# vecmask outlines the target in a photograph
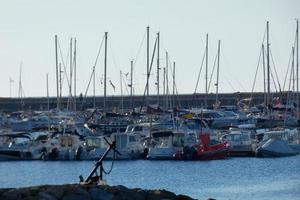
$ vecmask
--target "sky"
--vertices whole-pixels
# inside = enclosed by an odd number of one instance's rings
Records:
[[[270,23],[270,48],[279,80],[282,87],[288,69],[291,52],[295,40],[296,24],[296,18],[300,18],[300,0],[166,0],[112,0],[108,1],[100,0],[53,0],[49,1],[33,0],[0,0],[0,97],[17,97],[19,89],[20,69],[22,67],[21,80],[25,98],[47,96],[46,73],[49,77],[49,92],[51,97],[56,95],[55,41],[53,37],[57,34],[60,48],[59,55],[59,62],[64,63],[69,75],[69,54],[70,38],[76,38],[77,44],[77,94],[83,93],[93,94],[92,85],[86,90],[104,33],[108,31],[107,90],[107,95],[121,95],[120,76],[122,70],[123,94],[128,95],[129,88],[125,86],[130,77],[123,75],[130,71],[130,61],[134,59],[134,94],[143,94],[146,82],[146,27],[150,26],[150,56],[152,53],[157,32],[160,32],[160,91],[163,91],[163,69],[166,65],[165,53],[168,52],[170,63],[176,62],[175,76],[177,91],[181,94],[190,94],[194,92],[205,48],[206,34],[209,34],[208,77],[211,76],[214,62],[217,52],[218,40],[221,40],[219,91],[224,93],[252,91],[254,79],[256,84],[253,91],[263,91],[263,76],[262,65],[260,65],[256,81],[255,72],[257,67],[267,21]],[[104,49],[102,46],[96,68],[96,96],[103,96],[104,58]],[[150,94],[156,94],[156,56],[150,78]],[[205,69],[200,74],[199,85],[196,92],[205,93]],[[212,76],[211,86],[209,92],[215,92],[216,72]],[[64,78],[62,95],[68,95],[67,82]],[[171,68],[169,69],[169,87],[172,92]],[[270,89],[275,90],[273,82]],[[285,91],[289,84],[285,83]],[[110,83],[114,84],[115,90]]]

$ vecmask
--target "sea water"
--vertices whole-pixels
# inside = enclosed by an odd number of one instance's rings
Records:
[[[104,177],[109,185],[123,185],[130,188],[157,189],[165,189],[180,194],[185,194],[197,199],[206,199],[210,198],[223,199],[252,199],[295,200],[300,198],[300,154],[299,156],[280,158],[229,158],[224,160],[204,161],[155,161],[143,160],[115,161],[112,172]],[[79,183],[79,175],[87,176],[94,166],[94,161],[11,161],[7,162],[0,162],[0,188],[17,187],[22,187],[45,184],[54,184]],[[107,171],[111,166],[111,161],[105,161],[105,167]]]

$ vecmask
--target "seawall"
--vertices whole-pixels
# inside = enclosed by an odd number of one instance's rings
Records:
[[[107,96],[106,100],[106,104],[107,110],[120,109],[123,107],[125,109],[131,109],[132,107],[136,107],[143,106],[147,104],[156,104],[158,103],[164,107],[169,107],[167,108],[176,107],[187,108],[204,106],[206,101],[208,106],[212,106],[216,100],[216,94],[211,93],[206,96],[205,94],[182,94],[173,96],[171,95],[161,95],[158,97],[155,95],[151,95],[147,97],[141,96],[133,96],[132,98],[129,96]],[[25,98],[0,98],[0,111],[11,112],[21,110],[48,110],[48,102],[49,104],[49,108],[52,109],[57,108],[57,98],[55,97],[45,98],[47,97],[29,97]],[[79,110],[96,107],[100,109],[103,109],[104,100],[103,96],[87,97],[77,96],[75,102],[72,98],[72,104],[68,103],[71,101],[68,97],[61,97],[59,105],[61,110],[62,109],[70,107],[74,108],[76,103],[76,109]],[[227,93],[219,94],[218,97],[222,105],[236,105],[238,101],[252,97],[251,104],[259,104],[263,103],[265,97],[264,93],[238,93]],[[284,99],[287,94],[286,92],[281,94],[279,93],[272,93],[271,97],[281,97]]]

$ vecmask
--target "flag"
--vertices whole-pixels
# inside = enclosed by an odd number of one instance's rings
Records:
[[[110,79],[109,82],[115,92],[115,86]]]

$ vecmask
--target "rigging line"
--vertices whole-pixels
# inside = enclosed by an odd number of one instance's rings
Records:
[[[170,72],[171,72],[172,75],[173,73],[173,72],[171,60],[169,54],[168,57],[169,58],[168,61],[169,64],[168,64]],[[178,92],[176,82],[174,82],[174,86],[176,95],[178,95]],[[177,101],[179,102],[179,106],[181,107],[180,102],[177,97]],[[174,79],[173,75],[172,78],[173,79]],[[169,84],[168,82],[167,84]]]
[[[113,51],[111,43],[112,43],[112,41],[110,38],[110,43],[108,45],[111,52],[110,54],[113,61],[113,67],[115,67],[115,69],[118,69],[118,65],[119,66],[116,61],[114,52]],[[121,69],[120,66],[119,69]]]
[[[275,65],[273,57],[271,50],[270,48],[270,53],[273,66],[275,74],[277,80],[278,88],[279,86],[279,91],[282,95],[281,85],[279,80],[277,71]]]
[[[153,50],[152,57],[151,59],[150,68],[147,75],[147,79],[149,80],[151,71],[152,70],[153,62],[155,54],[157,44],[158,38],[156,38]],[[143,97],[143,101],[141,102],[145,102],[146,94],[147,87],[149,83],[149,82],[148,80],[145,86]]]
[[[87,94],[90,84],[95,72],[95,67],[93,67],[93,70],[90,77],[87,88],[86,89],[84,97],[82,101],[81,109],[83,109],[83,105],[84,105]]]
[[[70,86],[69,79],[67,74],[66,65],[63,58],[62,51],[60,44],[59,38],[58,40],[58,45],[60,52],[60,54],[62,62],[64,68],[63,79],[64,81],[65,76],[67,81],[68,87]],[[69,56],[69,52],[68,50],[67,59],[68,61]],[[60,87],[63,87],[63,82],[62,80],[62,86]]]
[[[216,54],[216,58],[215,56],[212,72],[210,78],[209,84],[208,87],[208,93],[211,85],[211,83],[212,79],[215,68],[216,64],[217,56]]]
[[[253,96],[253,94],[254,90],[257,77],[258,70],[260,65],[260,62],[262,54],[263,48],[261,48],[258,61],[257,64],[255,75],[254,80],[251,91],[250,100],[248,106],[250,106]]]
[[[122,73],[122,80],[124,84],[126,87],[125,87],[127,94],[128,95],[129,95],[128,86],[128,85],[127,81],[124,77]]]
[[[196,94],[198,87],[200,77],[203,67],[205,57],[206,53],[206,52],[205,50],[202,58],[201,66],[198,74],[196,85],[194,92],[194,94]]]
[[[228,78],[225,78],[226,81],[229,85],[233,91],[237,91],[233,86],[229,80]]]
[[[240,81],[239,80],[239,79],[235,77],[229,72],[231,79],[237,80],[236,81],[238,84],[241,90],[245,92],[247,91]],[[228,61],[228,60],[225,55],[223,51],[224,51],[224,48],[221,48],[220,51],[220,53],[223,59],[221,60],[224,61],[226,66],[231,66],[231,65]],[[227,72],[228,74],[228,68],[225,72],[224,70],[224,74],[226,73],[228,76]],[[238,90],[233,90],[236,91]],[[229,79],[228,80],[229,82]]]
[[[134,64],[133,62],[134,66],[135,64],[136,63],[138,58],[139,58],[140,53],[143,46],[146,35],[146,31],[145,29],[143,37],[138,50],[134,60]]]
[[[292,77],[292,70],[293,70],[291,66],[290,76],[288,89],[287,98],[286,100],[288,105],[290,97],[290,92]]]
[[[284,81],[283,87],[283,91],[285,91],[285,86],[287,79],[287,78],[290,68],[292,56],[292,50],[289,58],[287,70]]]
[[[289,84],[287,95],[286,103],[285,116],[287,112],[287,105],[291,104],[290,103],[290,98],[291,100],[290,95],[290,89],[291,85],[292,77],[293,68],[291,67],[290,75],[290,79]],[[286,122],[286,117],[284,117],[284,127]]]
[[[265,39],[267,32],[267,26],[265,26],[265,29],[262,42],[264,44]]]
[[[239,86],[242,90],[242,91],[246,92],[246,90],[240,81],[236,78],[235,79]]]
[[[102,38],[102,40],[99,48],[97,54],[96,59],[94,64],[94,68],[97,64],[98,60],[102,47],[105,36],[105,34]]]
[[[271,71],[271,75],[272,79],[275,89],[276,93],[278,92],[275,80],[272,70],[269,71]]]
[[[85,92],[84,98],[82,102],[82,108],[83,110],[83,105],[84,105],[88,90],[92,79],[95,73],[95,68],[97,64],[98,60],[102,47],[104,39],[105,36],[103,36],[100,46],[98,50],[97,54],[93,68],[88,84],[88,85]]]

